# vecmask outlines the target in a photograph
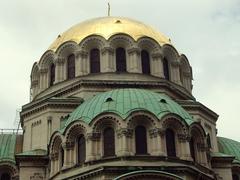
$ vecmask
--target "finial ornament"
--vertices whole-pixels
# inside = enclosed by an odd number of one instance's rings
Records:
[[[108,1],[108,16],[110,16],[110,3]]]

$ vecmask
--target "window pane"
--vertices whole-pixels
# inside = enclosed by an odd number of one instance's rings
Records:
[[[74,54],[72,54],[68,57],[67,64],[67,79],[71,79],[75,77],[75,58]]]
[[[145,74],[150,74],[150,64],[149,53],[147,51],[143,50],[141,52],[141,57],[142,69],[142,73]]]
[[[1,179],[0,180],[11,180],[11,178],[9,174],[8,173],[4,173],[1,175]]]
[[[113,128],[106,128],[104,131],[103,135],[104,147],[104,156],[106,157],[111,156],[115,156],[115,139],[114,132]]]
[[[146,130],[144,126],[137,126],[135,129],[135,140],[136,150],[136,154],[147,154],[147,143]]]
[[[167,155],[171,157],[176,157],[175,141],[175,136],[174,132],[170,129],[167,129],[166,132],[166,143],[167,151]]]
[[[194,140],[192,137],[189,143],[190,143],[190,150],[191,156],[195,162],[195,153]]]
[[[169,66],[168,61],[165,57],[163,60],[163,65],[164,75],[167,80],[170,80],[169,73]]]
[[[119,72],[126,72],[126,53],[124,48],[117,48],[116,51],[116,71]]]
[[[85,139],[83,135],[81,135],[78,139],[78,163],[81,164],[85,162],[86,156],[86,143]]]
[[[55,79],[55,65],[52,63],[50,67],[50,85],[51,87],[54,83]]]
[[[90,73],[99,73],[100,71],[100,53],[99,49],[92,49],[90,52]]]

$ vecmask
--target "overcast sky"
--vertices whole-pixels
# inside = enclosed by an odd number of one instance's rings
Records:
[[[218,135],[228,137],[240,141],[240,116],[239,118],[240,107],[240,0],[234,0],[168,0],[164,1],[160,0],[108,0],[111,4],[111,16],[126,16],[143,22],[154,27],[170,38],[177,50],[187,56],[193,69],[194,81],[193,93],[196,99],[217,113],[219,117],[217,124],[218,131]],[[55,39],[57,35],[65,31],[74,24],[88,19],[107,15],[107,1],[101,0],[90,0],[86,1],[80,0],[43,0],[39,1],[27,0],[0,0],[0,81],[1,85],[0,92],[0,128],[11,128],[15,126],[14,122],[16,114],[16,110],[29,101],[30,74],[33,63],[39,60],[41,56]]]

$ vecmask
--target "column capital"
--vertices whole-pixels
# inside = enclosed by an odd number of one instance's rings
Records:
[[[108,52],[109,54],[113,54],[114,53],[114,49],[111,47],[103,47],[102,49],[102,53],[103,55]]]
[[[48,72],[48,68],[43,68],[39,70],[40,74],[43,74]]]
[[[57,65],[61,65],[65,63],[65,58],[63,57],[57,57],[55,61]]]
[[[163,129],[159,128],[154,128],[149,130],[150,138],[154,138],[160,135],[161,136],[163,136],[165,132]]]
[[[179,67],[180,66],[180,62],[178,61],[172,61],[171,64],[173,67]]]
[[[141,51],[140,48],[134,47],[129,49],[126,51],[130,54],[135,53],[138,55],[139,55]]]
[[[159,59],[157,58],[163,59],[163,54],[159,52],[155,52],[157,53],[152,53],[152,55],[151,55],[153,59]]]
[[[93,133],[88,133],[87,136],[87,142],[88,140],[95,141],[99,141],[101,136],[101,133],[99,132],[91,132]]]
[[[190,141],[190,137],[186,134],[177,134],[177,137],[180,142],[189,142]]]
[[[204,143],[197,143],[197,149],[203,152],[208,150],[208,148],[206,144]]]
[[[67,150],[73,149],[73,148],[75,144],[73,141],[69,141],[62,143],[62,147]]]
[[[81,57],[82,58],[86,58],[88,56],[88,52],[87,52],[83,50],[79,50],[75,52],[75,56],[78,58]]]
[[[126,128],[122,128],[118,130],[117,131],[117,135],[119,138],[123,136],[130,138],[132,137],[133,133],[133,129]]]
[[[59,156],[59,153],[57,152],[52,153],[50,155],[50,159],[54,161],[54,160],[58,160]]]

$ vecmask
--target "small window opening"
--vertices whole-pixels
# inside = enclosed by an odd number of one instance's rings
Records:
[[[105,102],[110,102],[114,100],[110,97],[108,97]]]
[[[122,21],[118,20],[114,23],[122,23],[120,22]]]
[[[160,102],[163,103],[167,103],[165,99],[161,99]]]

